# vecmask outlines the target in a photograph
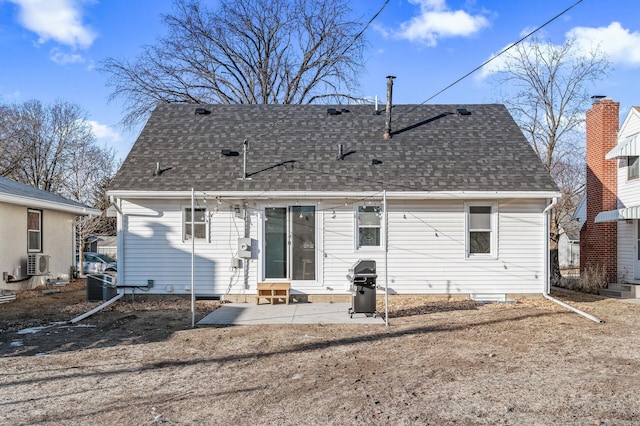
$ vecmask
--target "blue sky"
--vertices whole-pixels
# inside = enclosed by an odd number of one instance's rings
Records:
[[[123,114],[119,102],[107,103],[110,88],[106,86],[107,75],[97,71],[106,57],[135,58],[144,44],[151,44],[165,32],[160,15],[172,12],[171,0],[0,0],[0,101],[10,103],[36,99],[46,103],[62,100],[78,104],[85,110],[101,143],[116,149],[119,157],[125,157],[137,136],[138,130],[125,132],[117,125]],[[421,103],[519,38],[527,31],[537,27],[577,1],[570,0],[391,0],[367,31],[370,44],[365,57],[366,72],[361,76],[361,96],[385,98],[386,94],[386,75],[395,75],[394,103]],[[640,71],[640,3],[636,0],[583,0],[580,4],[545,28],[538,36],[558,45],[573,34],[584,47],[596,42],[609,56],[613,69],[608,78],[593,88],[593,93],[606,95],[621,103],[621,117],[625,117],[630,107],[640,104],[640,88],[637,77]],[[487,81],[490,72],[479,72],[433,99],[429,103],[473,103],[496,102],[496,96]],[[385,0],[352,0],[351,4],[355,13],[367,21],[380,9]]]

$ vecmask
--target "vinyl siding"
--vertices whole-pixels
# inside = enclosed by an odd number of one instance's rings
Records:
[[[618,172],[617,176],[618,182],[618,208],[622,208],[640,205],[640,178],[628,180],[627,160],[625,157],[618,160]]]
[[[634,279],[635,250],[634,243],[634,227],[633,223],[627,223],[621,220],[618,224],[618,235],[617,248],[618,252],[617,261],[618,279],[621,281],[640,281]],[[622,208],[640,205],[640,178],[628,180],[627,157],[618,159],[617,189],[618,187],[618,208]],[[637,112],[632,111],[620,130],[619,140],[640,132],[640,117]]]
[[[514,200],[497,203],[497,257],[489,259],[468,259],[465,254],[465,201],[430,201],[390,202],[388,209],[388,281],[390,292],[407,294],[542,293],[544,278],[542,271],[544,258],[543,201]],[[153,292],[166,292],[169,285],[173,287],[173,293],[190,292],[191,256],[191,242],[182,242],[182,207],[189,202],[124,202],[122,208],[125,213],[124,260],[124,279],[127,285],[145,284],[149,278],[154,280]],[[297,281],[292,283],[292,291],[313,294],[346,294],[349,284],[346,276],[351,266],[359,259],[374,259],[378,264],[378,285],[385,286],[384,247],[356,249],[356,214],[353,204],[336,206],[335,200],[317,204],[317,279],[313,281]],[[226,207],[211,215],[210,230],[211,242],[196,244],[196,294],[204,295],[255,292],[255,284],[263,279],[261,256],[262,214],[264,206],[259,204],[250,207],[254,255],[248,266],[249,275],[246,289],[242,270],[236,271],[230,267],[237,248],[237,238],[245,235],[243,222]]]
[[[190,206],[190,201],[157,203],[146,201],[125,201],[121,207],[125,213],[123,244],[123,258],[119,261],[123,266],[123,278],[125,285],[145,285],[149,279],[154,280],[154,286],[149,293],[191,293],[191,241],[182,241],[182,209]],[[242,219],[236,217],[231,206],[225,204],[218,207],[218,213],[210,209],[209,242],[199,241],[195,242],[195,258],[194,262],[195,280],[195,291],[197,295],[218,295],[230,292],[241,292],[244,288],[244,281],[242,269],[232,269],[232,259],[237,255],[237,239],[244,236],[244,225]],[[249,281],[256,282],[255,260],[250,260],[248,268],[250,272]],[[255,234],[250,236],[255,240]]]
[[[632,281],[634,278],[634,230],[633,223],[628,224],[624,221],[618,221],[617,260],[617,271],[618,279],[622,281]],[[618,159],[618,208],[622,208],[640,205],[640,179],[627,180],[627,158]]]
[[[634,241],[635,234],[633,222],[619,221],[618,224],[618,239],[617,243],[618,255],[617,262],[618,278],[620,282],[635,281],[640,281],[634,279],[634,260],[635,256]]]

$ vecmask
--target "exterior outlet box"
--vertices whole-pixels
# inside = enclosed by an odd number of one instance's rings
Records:
[[[241,258],[251,258],[252,256],[252,251],[251,246],[252,242],[251,238],[239,238],[238,241],[238,257]]]
[[[242,259],[238,258],[233,258],[232,261],[232,266],[233,268],[238,269],[242,268],[243,264],[243,263]]]
[[[149,288],[153,288],[154,284],[154,280],[150,279],[147,282],[147,287]]]

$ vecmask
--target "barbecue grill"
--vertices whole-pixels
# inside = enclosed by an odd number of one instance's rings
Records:
[[[376,282],[377,278],[376,269],[376,262],[373,260],[358,260],[350,269],[347,277],[351,283],[352,299],[352,306],[349,310],[349,314],[352,319],[354,313],[361,313],[377,315],[376,310]]]

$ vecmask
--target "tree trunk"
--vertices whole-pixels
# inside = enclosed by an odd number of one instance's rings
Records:
[[[550,281],[551,285],[557,286],[560,283],[561,277],[559,261],[559,255],[557,247],[550,250],[550,263],[549,267]]]

